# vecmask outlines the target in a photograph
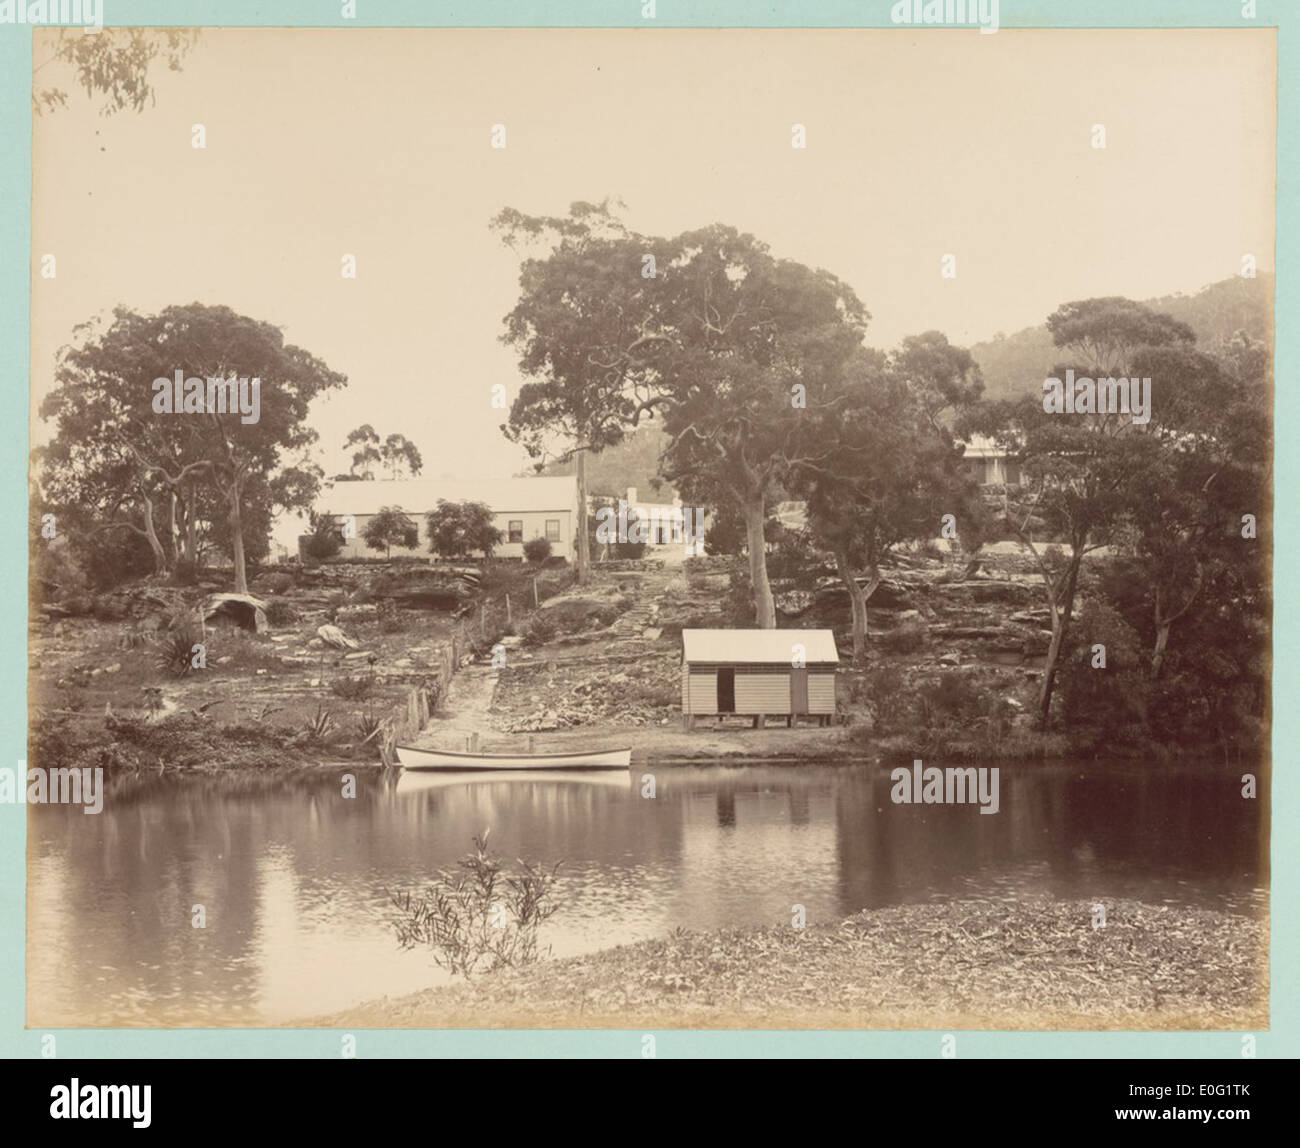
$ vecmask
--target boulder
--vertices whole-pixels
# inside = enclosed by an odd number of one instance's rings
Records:
[[[427,567],[412,567],[382,574],[367,585],[366,590],[373,598],[389,600],[411,608],[449,610],[472,600],[479,581],[479,571],[469,568],[434,569]]]
[[[360,644],[355,640],[346,636],[338,626],[327,624],[319,627],[317,631],[317,635],[323,643],[329,646],[340,649],[356,650]]]
[[[201,602],[198,608],[201,617],[207,623],[229,623],[251,632],[264,633],[269,628],[266,616],[266,602],[249,594],[219,593],[210,595]]]

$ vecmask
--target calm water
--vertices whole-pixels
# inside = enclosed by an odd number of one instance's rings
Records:
[[[1002,768],[1000,813],[982,816],[976,806],[894,806],[888,773],[841,765],[657,770],[658,797],[645,800],[627,775],[576,775],[567,780],[442,779],[359,777],[357,797],[344,800],[338,779],[196,778],[127,783],[109,792],[103,813],[87,817],[77,808],[38,805],[29,810],[29,1020],[31,1024],[251,1024],[305,1017],[440,983],[442,976],[424,952],[401,952],[393,939],[385,890],[412,887],[466,853],[473,833],[490,826],[493,849],[505,857],[562,863],[558,911],[543,936],[557,957],[663,935],[678,926],[699,929],[789,922],[793,903],[805,905],[809,921],[836,919],[862,908],[970,896],[1134,897],[1153,902],[1258,910],[1265,905],[1267,836],[1261,803],[1240,798],[1240,770],[1089,766]],[[191,928],[192,906],[206,906],[207,928]]]

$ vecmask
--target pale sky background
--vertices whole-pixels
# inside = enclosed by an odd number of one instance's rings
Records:
[[[1041,322],[1062,301],[1109,293],[1139,298],[1199,288],[1239,272],[1245,251],[1273,270],[1276,42],[1272,31],[910,31],[205,29],[180,73],[158,72],[156,106],[103,118],[82,91],[71,90],[68,108],[34,120],[32,366],[35,401],[49,386],[54,355],[78,323],[119,303],[150,313],[172,303],[217,303],[283,327],[286,337],[349,376],[350,387],[313,408],[327,474],[347,469],[342,439],[361,422],[409,436],[423,451],[426,476],[499,476],[519,471],[527,459],[496,430],[504,412],[490,408],[491,384],[518,385],[515,354],[497,340],[517,293],[517,259],[486,226],[502,206],[558,215],[575,199],[623,198],[632,228],[663,235],[722,221],[755,234],[778,255],[832,271],[854,287],[873,316],[867,341],[886,349],[908,334],[937,328],[962,345]],[[40,255],[57,255],[57,280],[39,278]],[[340,278],[343,253],[357,255],[358,279]],[[489,147],[492,124],[507,125],[507,149]],[[957,255],[957,279],[940,278],[941,255]],[[791,148],[791,124],[807,126],[807,149]],[[191,148],[192,124],[206,125],[207,150]],[[1095,123],[1106,125],[1107,148],[1090,146]],[[35,63],[49,56],[45,32],[37,32]]]

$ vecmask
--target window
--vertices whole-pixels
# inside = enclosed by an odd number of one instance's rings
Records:
[[[523,543],[523,520],[508,520],[508,543]]]
[[[545,536],[548,541],[552,542],[556,542],[560,541],[560,525],[559,520],[546,520],[545,525]]]

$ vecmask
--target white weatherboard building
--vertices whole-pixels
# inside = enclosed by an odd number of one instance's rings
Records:
[[[538,477],[503,479],[423,479],[335,482],[317,498],[317,513],[329,512],[344,531],[345,541],[339,557],[382,557],[385,553],[368,548],[364,539],[365,524],[384,507],[399,507],[419,528],[420,541],[415,549],[392,548],[393,556],[433,556],[429,549],[429,534],[425,517],[442,499],[451,502],[471,501],[485,503],[493,510],[495,524],[502,534],[502,542],[492,551],[495,557],[523,558],[523,543],[540,536],[550,540],[552,556],[574,560],[579,519],[576,477]]]
[[[832,630],[701,629],[683,630],[682,707],[686,728],[692,728],[697,715],[743,715],[752,717],[759,727],[767,715],[785,716],[790,725],[802,714],[817,715],[820,724],[829,724],[836,710],[835,675],[839,660]]]
[[[702,555],[704,551],[703,537],[707,526],[707,518],[702,509],[698,511],[683,507],[680,498],[671,503],[651,503],[639,498],[637,487],[628,487],[625,502],[645,526],[647,533],[644,541],[654,552],[666,547],[680,550],[684,556]]]
[[[1015,485],[1021,481],[1020,467],[1017,461],[1008,457],[1008,452],[991,437],[977,434],[964,443],[963,461],[967,473],[981,485]]]

